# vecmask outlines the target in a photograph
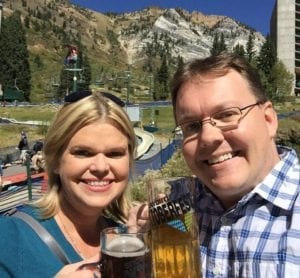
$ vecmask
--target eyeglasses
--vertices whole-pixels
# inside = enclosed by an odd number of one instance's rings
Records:
[[[225,131],[236,129],[241,120],[257,105],[264,103],[260,101],[250,105],[248,105],[242,108],[236,107],[231,107],[217,112],[212,114],[208,119],[200,120],[195,120],[186,122],[179,124],[175,129],[176,134],[181,131],[185,139],[190,138],[188,139],[195,137],[201,130],[204,124],[204,123],[208,123],[215,127],[219,128],[220,130]],[[245,113],[243,115],[243,110],[250,109]]]

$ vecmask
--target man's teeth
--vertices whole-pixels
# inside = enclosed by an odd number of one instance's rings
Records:
[[[90,181],[87,183],[91,186],[94,186],[99,187],[108,185],[110,183],[107,181]]]
[[[210,159],[208,160],[208,164],[210,165],[214,164],[219,163],[232,158],[233,157],[232,153],[229,153],[225,154],[216,158]]]

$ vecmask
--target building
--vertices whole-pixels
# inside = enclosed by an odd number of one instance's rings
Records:
[[[294,87],[291,93],[292,94],[300,95],[300,0],[276,0],[273,10],[270,25],[270,35],[275,43],[277,51],[277,55],[279,59],[283,62],[286,67],[294,76]]]

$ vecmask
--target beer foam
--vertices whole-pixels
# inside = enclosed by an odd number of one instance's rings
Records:
[[[108,255],[116,257],[130,257],[143,256],[146,252],[147,254],[148,250],[143,242],[139,239],[135,237],[127,236],[122,236],[113,239],[109,242],[107,243],[106,248],[102,250],[102,252]]]

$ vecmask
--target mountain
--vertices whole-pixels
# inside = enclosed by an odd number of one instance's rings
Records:
[[[3,13],[5,18],[17,10],[21,12],[26,32],[32,75],[32,90],[31,97],[32,101],[45,99],[45,93],[49,93],[58,81],[60,73],[63,67],[63,61],[67,51],[64,44],[80,41],[83,47],[83,52],[88,56],[92,71],[93,81],[102,80],[104,75],[108,79],[124,73],[129,66],[136,83],[143,85],[149,84],[143,71],[159,65],[161,52],[166,51],[170,58],[169,63],[175,67],[177,57],[180,56],[185,60],[197,57],[209,56],[215,34],[223,34],[228,48],[231,49],[238,44],[243,45],[245,49],[250,33],[253,32],[255,50],[259,50],[265,39],[262,34],[231,18],[220,15],[205,15],[200,12],[189,12],[183,9],[163,9],[153,6],[136,12],[119,14],[110,13],[104,14],[74,5],[67,0],[5,0]]]

